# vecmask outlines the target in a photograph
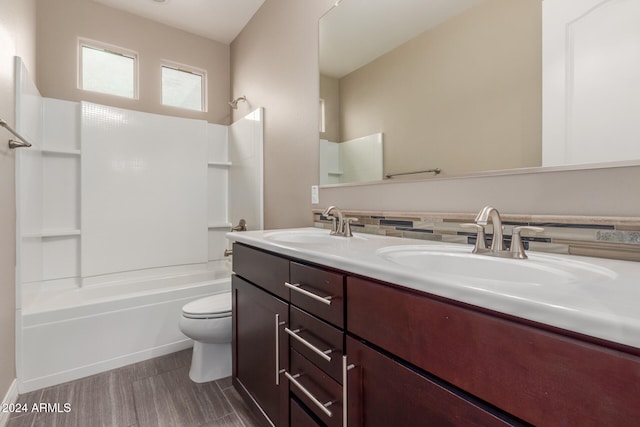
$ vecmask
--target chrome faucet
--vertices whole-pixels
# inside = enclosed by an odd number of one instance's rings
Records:
[[[247,224],[245,219],[240,219],[238,225],[231,228],[231,232],[238,232],[247,231]]]
[[[510,250],[504,250],[504,230],[499,212],[494,208],[490,206],[485,206],[478,214],[475,219],[475,223],[461,225],[466,228],[473,228],[477,230],[476,244],[472,252],[474,253],[508,258],[527,259],[523,242],[521,236],[522,231],[542,232],[544,229],[540,227],[528,226],[513,227]],[[493,237],[490,249],[486,247],[485,231],[484,227],[488,224],[490,218],[493,225]]]
[[[357,218],[349,217],[345,217],[340,209],[335,206],[329,206],[321,215],[328,218],[332,221],[332,229],[330,234],[335,236],[352,237],[353,235],[351,229],[351,222],[354,222],[358,220]],[[335,215],[331,213],[335,211]]]
[[[485,206],[478,214],[475,221],[478,225],[485,226],[488,224],[488,219],[490,218],[493,225],[493,237],[490,250],[494,252],[504,251],[504,242],[502,221],[498,210],[490,206]]]

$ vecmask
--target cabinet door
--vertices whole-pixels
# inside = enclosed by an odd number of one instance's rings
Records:
[[[280,372],[288,367],[288,336],[282,331],[288,322],[288,304],[278,299],[257,287],[234,275],[232,279],[233,301],[233,379],[241,391],[249,396],[248,401],[254,401],[258,406],[257,411],[267,416],[275,426],[288,426],[288,382]]]
[[[471,400],[444,386],[406,367],[351,337],[347,337],[346,348],[349,361],[360,371],[359,375],[349,379],[348,416],[348,426],[380,427],[399,426],[407,427],[438,426],[476,426],[481,427],[519,425],[504,419],[501,415],[493,414],[479,402]]]

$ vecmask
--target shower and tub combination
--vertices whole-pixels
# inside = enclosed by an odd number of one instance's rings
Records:
[[[208,296],[227,293],[230,289],[230,261],[224,254],[228,244],[225,235],[240,218],[245,218],[251,229],[262,229],[262,109],[257,109],[230,126],[133,111],[84,102],[77,103],[41,97],[18,57],[16,61],[16,129],[34,146],[20,149],[16,158],[17,238],[16,304],[18,389],[23,393],[190,347],[193,342],[180,331],[179,322],[187,303]]]

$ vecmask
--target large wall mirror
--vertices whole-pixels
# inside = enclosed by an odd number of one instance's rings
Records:
[[[640,20],[640,0],[366,0],[342,0],[319,20],[320,48],[320,184],[335,184],[390,179],[439,177],[545,166],[581,165],[592,168],[594,163],[640,160]]]

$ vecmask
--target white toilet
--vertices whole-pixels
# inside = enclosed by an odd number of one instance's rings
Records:
[[[179,327],[183,334],[194,340],[192,359],[189,375],[190,379],[197,383],[207,382],[226,377],[231,375],[232,367],[231,357],[232,325],[231,308],[232,304],[231,292],[224,292],[190,302],[183,306]]]

